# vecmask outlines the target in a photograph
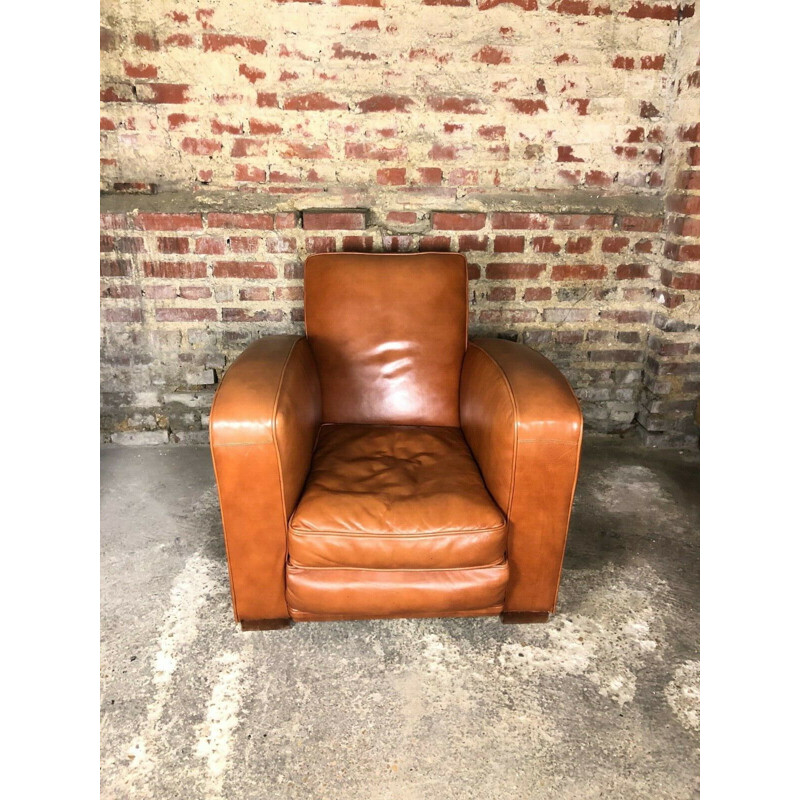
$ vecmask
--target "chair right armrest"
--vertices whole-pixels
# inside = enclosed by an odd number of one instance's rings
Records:
[[[469,343],[462,370],[460,408],[462,429],[490,492],[508,520],[508,543],[509,579],[505,602],[505,612],[551,613],[555,608],[565,544],[577,474],[582,433],[582,415],[576,398],[565,378],[553,364],[542,355],[524,345],[500,339],[476,339]]]

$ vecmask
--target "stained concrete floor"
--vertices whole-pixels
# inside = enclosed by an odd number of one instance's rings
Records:
[[[101,548],[102,630],[102,798],[378,800],[429,800],[693,798],[699,793],[698,463],[694,454],[651,450],[627,441],[602,437],[586,441],[557,614],[547,625],[503,626],[495,619],[414,620],[302,624],[277,632],[240,633],[232,619],[219,512],[209,454],[205,447],[104,448],[102,452]]]

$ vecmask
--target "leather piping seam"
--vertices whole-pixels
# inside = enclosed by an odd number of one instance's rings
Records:
[[[549,439],[520,439],[519,443],[545,444],[558,444],[574,446],[579,445],[581,436],[580,436],[575,440]]]
[[[303,611],[287,605],[290,614],[306,615],[314,618],[337,619],[348,621],[381,620],[410,618],[414,619],[435,618],[435,614],[452,617],[457,617],[471,615],[490,616],[482,612],[499,613],[503,608],[503,604],[496,604],[478,609],[438,610],[430,612],[407,612],[413,615],[425,613],[425,617],[419,616],[403,617],[404,612],[394,613],[383,615],[337,614],[326,612]]]
[[[491,362],[499,371],[502,377],[510,398],[512,407],[514,414],[514,446],[513,450],[511,476],[507,501],[505,509],[507,519],[510,523],[511,517],[511,509],[514,493],[517,469],[519,436],[518,431],[520,414],[510,379],[500,363],[486,351],[478,345],[473,342],[471,344]]]
[[[371,537],[382,538],[388,537],[397,538],[425,538],[446,535],[455,535],[465,533],[473,534],[490,533],[501,531],[507,527],[505,522],[501,525],[489,528],[465,529],[450,529],[441,531],[421,532],[384,532],[362,531],[347,531],[317,530],[297,528],[290,524],[289,531],[298,535],[318,535],[316,534],[339,536]]]
[[[570,524],[580,465],[580,446],[582,442],[584,425],[582,413],[578,404],[581,415],[579,436],[576,443],[578,446],[578,453],[575,460],[575,465],[573,482],[571,495],[567,513],[566,528],[562,550],[558,576],[551,605],[552,610],[555,611],[563,569],[563,562],[566,549],[566,542]],[[577,396],[575,396],[573,390],[573,395],[577,402]]]
[[[501,569],[508,566],[507,558],[503,559],[497,562],[480,566],[464,567],[420,568],[386,568],[326,566],[304,566],[287,563],[287,571],[299,570],[365,572],[380,573],[435,573],[448,572],[459,573],[467,571]]]

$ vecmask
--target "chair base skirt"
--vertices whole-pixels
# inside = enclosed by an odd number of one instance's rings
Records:
[[[503,624],[527,624],[544,623],[548,622],[550,616],[549,612],[503,612],[501,616],[501,620]]]
[[[240,624],[242,631],[261,631],[282,629],[290,627],[292,620],[288,619],[273,619],[251,620],[241,620]]]

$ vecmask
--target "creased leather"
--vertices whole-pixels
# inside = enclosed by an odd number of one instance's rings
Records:
[[[286,530],[288,517],[294,509],[309,469],[313,447],[320,423],[320,394],[316,369],[307,340],[298,336],[271,336],[254,342],[236,360],[227,371],[216,394],[210,417],[210,441],[221,506],[235,616],[239,620],[275,619],[288,617],[285,596]]]
[[[499,562],[504,559],[506,539],[505,519],[485,487],[479,471],[459,428],[395,426],[325,425],[321,428],[307,484],[289,525],[289,551],[292,563],[299,565],[383,568],[435,568],[480,566]]]
[[[330,568],[313,568],[287,565],[287,601],[293,617],[299,612],[310,614],[356,617],[406,616],[423,613],[438,614],[447,612],[472,611],[494,606],[499,609],[503,603],[508,574],[508,566],[505,562],[496,566],[455,570],[369,570]]]
[[[583,423],[579,405],[568,383],[555,366],[539,353],[521,344],[499,339],[476,339],[470,343],[464,362],[460,400],[462,428],[487,485],[508,521],[508,542],[509,580],[505,602],[505,611],[553,612],[555,608],[568,527],[577,476]]]
[[[465,256],[455,253],[379,254],[333,253],[309,256],[305,269],[305,312],[307,333],[319,371],[322,393],[322,422],[449,426],[459,426],[458,400],[460,372],[466,345],[467,313],[467,277]]]

